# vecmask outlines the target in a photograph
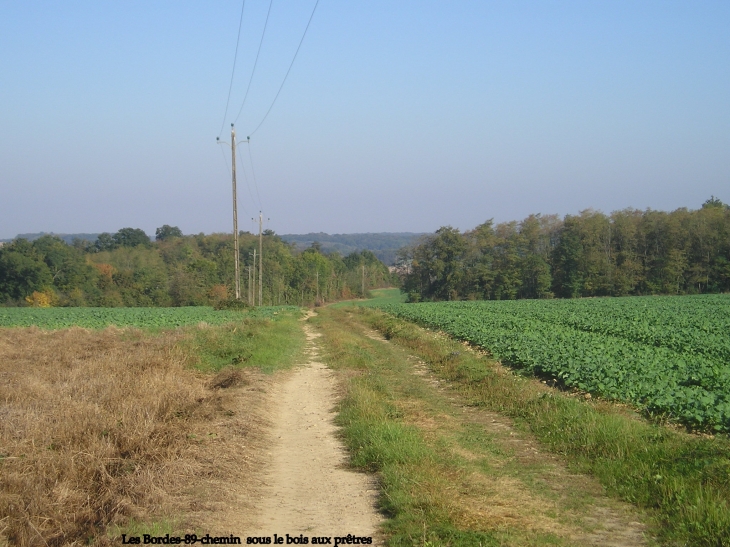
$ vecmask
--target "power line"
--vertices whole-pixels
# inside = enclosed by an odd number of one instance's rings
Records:
[[[226,106],[220,131],[219,132],[219,136],[222,135],[223,127],[224,127],[230,100],[235,71],[236,64],[237,60],[237,55],[239,44],[242,25],[242,21],[245,5],[245,0],[242,0],[242,7],[239,22],[239,26],[233,64],[231,78],[230,80],[228,96]]]
[[[236,123],[242,112],[247,99],[253,78],[256,69],[266,30],[268,23],[269,17],[273,3],[273,0],[270,0],[269,6],[259,45],[252,71],[244,97],[243,101],[236,118],[233,123]]]
[[[222,154],[222,158],[229,174],[229,177],[232,176],[231,170],[231,166],[229,164],[228,160],[225,155],[223,148],[220,148]],[[245,207],[246,206],[242,206],[243,209],[246,215],[250,214]],[[244,176],[246,174],[244,169]],[[250,194],[250,190],[249,188],[249,192]]]
[[[256,191],[257,196],[259,200],[259,204],[261,209],[263,209],[261,202],[258,188],[257,181],[255,174],[252,157],[250,143],[250,137],[247,138],[248,150],[249,156],[252,174]]]
[[[249,181],[245,168],[243,158],[240,158],[241,162],[241,167],[243,171],[244,176],[251,200],[254,205],[258,204],[259,208],[262,209],[260,199],[257,202],[254,198]],[[240,155],[240,147],[238,150]]]
[[[281,85],[269,108],[261,121],[255,129],[249,133],[249,136],[254,134],[259,129],[266,119],[271,111],[282,90],[297,56],[306,35],[319,2],[319,0],[316,0],[315,4],[306,27],[303,34],[290,65],[285,75]]]

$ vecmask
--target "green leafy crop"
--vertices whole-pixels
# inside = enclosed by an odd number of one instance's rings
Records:
[[[608,398],[632,403],[655,415],[664,415],[696,429],[730,432],[730,294],[700,296],[604,298],[572,300],[543,300],[455,302],[383,305],[382,310],[430,327],[438,328],[458,338],[485,348],[506,364],[555,380],[564,385]]]
[[[112,325],[120,327],[130,326],[142,328],[161,329],[192,325],[203,322],[212,325],[218,325],[239,320],[243,317],[265,318],[272,317],[286,310],[299,309],[292,306],[255,308],[247,312],[222,310],[217,311],[210,307],[151,308],[0,308],[0,327],[22,327],[35,326],[45,329],[56,329],[76,326],[88,328],[102,328]]]

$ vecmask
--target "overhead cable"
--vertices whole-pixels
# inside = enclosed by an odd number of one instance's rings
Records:
[[[254,205],[258,204],[259,209],[262,209],[260,200],[256,201],[254,198],[249,180],[246,171],[244,163],[243,158],[240,158],[242,172],[243,170],[244,177],[251,201]],[[240,148],[241,147],[237,147],[237,151],[241,156]]]
[[[258,197],[260,206],[261,206],[261,202],[258,187],[254,169],[251,151],[250,143],[250,139],[247,139],[248,148],[251,170],[257,196]]]
[[[237,59],[237,55],[240,39],[241,30],[242,26],[242,21],[245,5],[245,0],[242,0],[242,5],[241,12],[239,20],[239,25],[236,46],[233,65],[232,70],[227,101],[222,123],[219,133],[221,137],[225,123],[230,100],[236,65]]]
[[[236,123],[242,112],[248,96],[251,85],[256,69],[266,30],[273,2],[273,0],[270,0],[269,6],[258,49],[253,67],[246,91],[241,106],[237,115],[234,121]]]
[[[291,63],[277,92],[272,102],[263,118],[256,128],[248,134],[249,136],[254,134],[259,129],[266,119],[271,111],[282,90],[300,49],[306,35],[319,2],[319,0],[317,0],[315,4],[306,27],[295,53]]]

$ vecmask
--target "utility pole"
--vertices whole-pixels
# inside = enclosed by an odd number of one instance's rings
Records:
[[[262,268],[263,262],[262,241],[262,225],[263,221],[261,212],[260,210],[259,221],[259,306],[262,306],[262,300],[263,272]]]
[[[319,305],[320,301],[319,292],[319,281],[318,283],[319,272],[317,268],[316,273],[316,298],[315,305]]]
[[[240,282],[239,237],[237,214],[237,198],[236,175],[236,145],[234,124],[231,122],[231,151],[232,165],[231,169],[232,183],[233,220],[234,250],[234,260],[235,294],[236,300],[240,300],[241,292]],[[218,137],[216,137],[217,144],[227,144]]]
[[[252,305],[255,306],[256,304],[256,251],[254,248],[253,255],[253,280],[252,301]]]
[[[250,264],[247,268],[248,272],[248,276],[247,295],[248,304],[252,306],[252,300],[251,279],[251,268]]]
[[[362,288],[362,295],[364,299],[365,297],[365,266],[366,265],[362,264],[362,282],[361,280]]]
[[[236,300],[240,300],[241,293],[240,292],[239,254],[239,236],[237,216],[237,200],[236,177],[236,148],[235,131],[233,123],[231,125],[231,139],[232,161],[232,182],[233,204],[233,220],[234,242],[234,258],[235,280],[235,296]]]

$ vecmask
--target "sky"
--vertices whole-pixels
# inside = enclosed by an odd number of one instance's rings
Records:
[[[699,208],[711,195],[730,201],[730,1],[643,0],[542,1],[320,0],[286,81],[273,105],[317,0],[246,0],[241,18],[241,0],[37,1],[0,3],[0,239],[27,232],[94,233],[135,226],[152,235],[163,223],[180,227],[185,234],[232,231],[230,129],[235,121],[239,156],[237,160],[239,229],[257,231],[252,219],[262,210],[267,227],[279,233],[430,232],[447,225],[467,230],[491,218],[498,222],[519,220],[533,213],[566,215],[590,208],[599,210]]]

